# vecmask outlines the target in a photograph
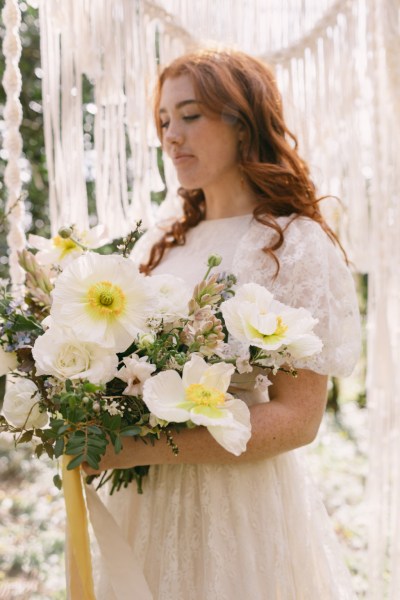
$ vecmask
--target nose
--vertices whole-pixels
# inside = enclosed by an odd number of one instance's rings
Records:
[[[167,129],[164,134],[164,142],[169,145],[178,145],[182,143],[183,139],[183,135],[182,131],[177,123],[171,121],[169,124]]]

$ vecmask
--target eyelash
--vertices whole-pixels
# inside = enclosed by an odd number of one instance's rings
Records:
[[[198,114],[194,115],[186,116],[182,117],[184,121],[190,122],[195,120],[199,118],[200,116],[201,115]],[[168,127],[169,123],[170,122],[165,122],[160,124],[160,128],[163,129]]]

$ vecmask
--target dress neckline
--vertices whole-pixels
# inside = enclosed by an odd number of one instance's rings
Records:
[[[233,222],[243,220],[249,220],[253,217],[253,213],[245,213],[247,214],[233,216],[229,217],[225,217],[214,219],[205,219],[201,220],[198,224],[198,226],[204,224],[219,223],[217,224]]]

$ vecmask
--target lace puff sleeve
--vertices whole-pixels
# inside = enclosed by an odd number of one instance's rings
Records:
[[[160,240],[165,232],[161,226],[154,226],[146,231],[135,244],[131,253],[130,258],[135,264],[138,267],[143,263],[147,262],[149,258],[152,247]]]
[[[239,243],[234,260],[234,270],[240,283],[253,281],[267,287],[279,301],[295,307],[305,307],[319,321],[314,331],[322,340],[324,345],[321,353],[306,360],[300,360],[295,363],[295,368],[307,368],[318,373],[345,377],[352,372],[360,352],[360,321],[356,294],[353,279],[340,252],[317,223],[307,218],[302,217],[291,221],[284,233],[285,238],[283,244],[276,253],[280,263],[279,275],[274,279],[276,265],[272,258],[262,251],[263,246],[270,244],[274,231],[256,222],[251,225],[249,231]],[[282,216],[278,221],[283,228],[290,219]]]

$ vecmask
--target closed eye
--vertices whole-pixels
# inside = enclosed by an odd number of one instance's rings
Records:
[[[200,114],[194,114],[196,115],[192,115],[184,116],[183,119],[185,121],[193,121],[199,118],[200,116]]]

